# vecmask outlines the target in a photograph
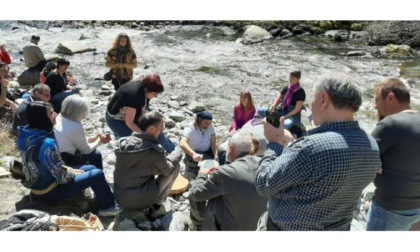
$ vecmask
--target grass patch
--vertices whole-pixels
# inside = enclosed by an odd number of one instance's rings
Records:
[[[1,121],[0,130],[0,157],[7,156],[16,155],[17,151],[15,139],[12,135],[11,137],[9,130],[11,126],[8,122]]]

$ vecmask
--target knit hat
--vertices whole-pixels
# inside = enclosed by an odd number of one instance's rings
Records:
[[[45,66],[45,67],[47,71],[51,71],[51,70],[56,68],[56,64],[55,63],[50,61],[51,62],[48,62]]]
[[[207,111],[202,111],[204,112],[201,112],[197,114],[197,118],[203,119],[206,120],[212,120],[213,117],[211,113]]]

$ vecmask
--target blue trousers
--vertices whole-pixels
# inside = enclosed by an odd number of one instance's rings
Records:
[[[86,165],[79,168],[86,172],[75,176],[74,180],[73,180],[68,183],[64,184],[60,184],[51,191],[45,194],[41,195],[31,195],[36,199],[54,203],[80,195],[86,188],[91,187],[95,194],[96,199],[98,202],[101,209],[106,209],[111,207],[115,205],[114,197],[106,180],[103,171],[99,169],[92,165]]]
[[[118,138],[129,136],[131,135],[133,131],[126,125],[125,121],[115,119],[110,116],[106,112],[106,121],[108,126],[113,132],[116,136]],[[175,148],[175,146],[173,142],[162,133],[158,136],[158,141],[162,146],[168,153],[172,152]]]

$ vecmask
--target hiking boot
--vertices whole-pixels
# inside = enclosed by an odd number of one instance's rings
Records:
[[[101,210],[100,211],[99,209],[98,216],[103,217],[113,217],[117,215],[121,210],[122,212],[122,209],[118,206],[113,206],[107,209]]]
[[[165,207],[162,203],[162,205],[160,205],[158,209],[156,209],[153,207],[150,208],[152,209],[150,217],[153,219],[155,219],[159,217],[164,216],[167,212]]]

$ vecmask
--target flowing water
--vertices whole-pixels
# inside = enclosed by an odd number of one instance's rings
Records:
[[[11,70],[19,73],[25,69],[18,53],[25,43],[23,37],[37,34],[41,36],[40,46],[46,56],[51,56],[59,43],[71,40],[78,40],[82,33],[96,33],[98,38],[83,41],[98,50],[67,57],[71,63],[70,68],[80,83],[88,89],[99,90],[105,81],[94,79],[102,77],[107,70],[103,64],[106,53],[118,33],[125,32],[130,36],[140,66],[134,71],[135,76],[150,73],[158,73],[166,85],[166,89],[160,99],[164,100],[173,95],[179,96],[179,100],[190,101],[195,100],[204,102],[220,123],[228,125],[232,117],[232,107],[239,99],[239,93],[242,89],[251,91],[256,106],[266,106],[274,100],[282,86],[287,85],[288,73],[293,69],[298,68],[302,70],[301,85],[305,88],[307,95],[305,116],[309,114],[310,97],[312,86],[319,76],[337,71],[350,73],[360,85],[364,95],[361,110],[356,114],[363,128],[369,132],[376,126],[376,112],[373,107],[374,84],[386,77],[397,76],[405,78],[411,87],[413,108],[420,108],[420,95],[418,87],[420,86],[420,67],[419,58],[392,59],[376,58],[369,53],[380,47],[369,47],[362,41],[335,42],[323,37],[304,36],[270,40],[259,44],[245,45],[235,42],[236,37],[221,36],[217,29],[207,26],[169,26],[159,30],[141,31],[118,26],[107,28],[84,28],[80,29],[60,28],[38,29],[21,25],[15,30],[11,30],[11,22],[0,22],[0,40],[5,41],[7,48],[13,59]],[[347,51],[365,51],[367,55],[359,57],[345,57]]]

